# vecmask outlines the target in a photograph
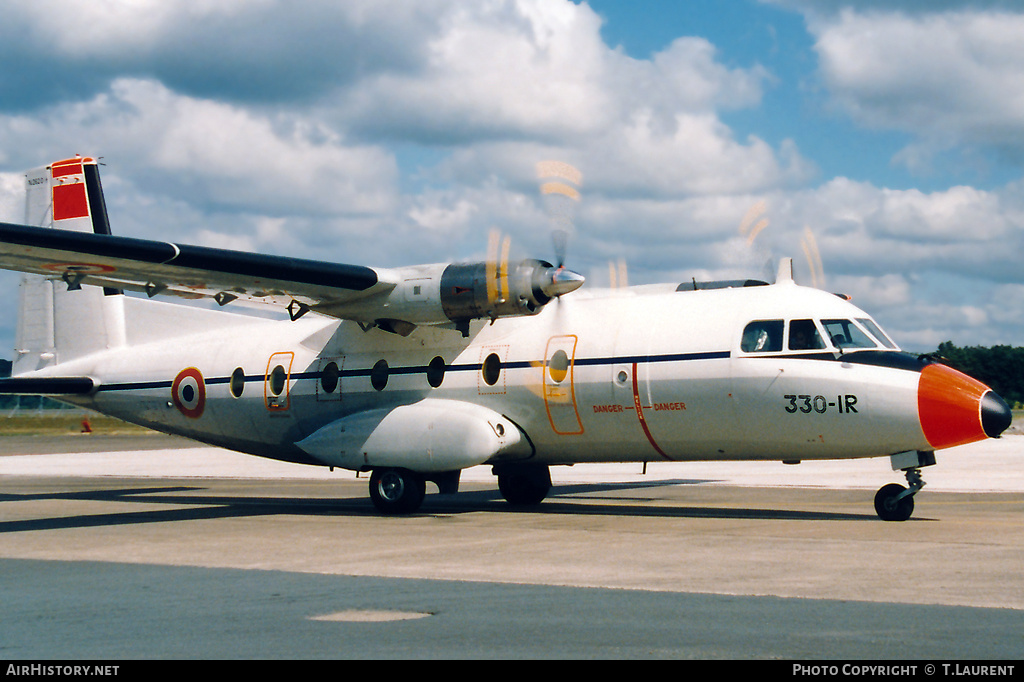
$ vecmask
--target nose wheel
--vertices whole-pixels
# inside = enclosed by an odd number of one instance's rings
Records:
[[[879,489],[874,498],[874,507],[879,518],[886,521],[904,521],[910,518],[914,509],[913,491],[899,484],[894,483],[886,485]]]
[[[926,466],[935,463],[934,453],[913,453],[918,456],[916,465],[908,467],[897,467],[898,456],[893,456],[894,468],[903,468],[908,484],[908,488],[895,483],[885,485],[877,491],[874,500],[874,507],[879,518],[886,521],[905,521],[910,518],[914,510],[914,495],[924,487],[925,483],[922,478],[919,466]]]

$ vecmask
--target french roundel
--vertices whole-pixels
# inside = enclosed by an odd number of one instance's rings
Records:
[[[197,368],[187,368],[178,373],[172,384],[172,396],[175,407],[185,416],[191,418],[198,418],[202,415],[205,405],[206,394],[205,389],[205,383],[202,375]]]

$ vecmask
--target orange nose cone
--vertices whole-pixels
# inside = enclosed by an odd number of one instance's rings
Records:
[[[1001,398],[985,385],[960,372],[941,364],[931,364],[923,368],[919,382],[918,395],[919,419],[926,438],[934,449],[946,448],[978,441],[990,437],[997,437],[1009,426],[1012,416],[1009,408]]]

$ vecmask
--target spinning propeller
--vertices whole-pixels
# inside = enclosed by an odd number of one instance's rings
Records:
[[[820,288],[825,288],[825,278],[822,259],[813,231],[809,226],[805,226],[801,238],[801,246],[805,256],[811,277],[811,287]],[[741,221],[739,228],[739,234],[745,238],[748,247],[752,246],[759,235],[770,223],[766,215],[766,204],[764,200],[760,200],[749,209]]]
[[[548,214],[552,224],[551,234],[558,272],[567,272],[564,268],[570,236],[575,232],[573,216],[581,197],[579,189],[582,185],[582,174],[574,167],[561,161],[541,161],[536,166],[537,178],[541,181],[540,190]],[[608,264],[610,288],[628,288],[627,266],[625,259],[621,258],[615,261],[609,260]]]
[[[801,244],[810,269],[812,285],[817,288],[824,288],[825,284],[825,279],[822,259],[812,230],[807,226],[805,226]]]
[[[554,223],[552,235],[558,265],[532,258],[511,258],[512,238],[492,228],[489,236],[486,260],[481,263],[451,264],[445,268],[440,281],[440,301],[445,314],[464,335],[468,334],[468,321],[473,319],[533,315],[549,302],[581,287],[586,279],[582,275],[564,267],[566,246],[572,225],[571,216],[563,206],[552,214]],[[579,192],[569,182],[579,183],[579,173],[566,164],[555,162],[541,162],[537,172],[557,172],[560,179],[542,185],[542,195],[574,202],[579,199]]]

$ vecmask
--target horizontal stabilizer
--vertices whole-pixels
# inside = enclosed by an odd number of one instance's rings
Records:
[[[86,395],[95,391],[98,386],[97,382],[90,377],[17,377],[0,379],[0,394],[41,395],[57,396],[62,395]]]

